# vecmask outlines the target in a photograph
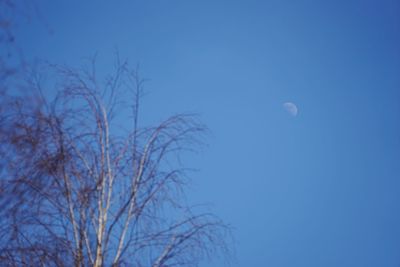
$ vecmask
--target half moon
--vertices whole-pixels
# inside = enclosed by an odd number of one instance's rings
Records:
[[[297,116],[298,112],[298,108],[297,107],[294,103],[290,102],[285,102],[283,105],[284,109],[292,116],[294,117]]]

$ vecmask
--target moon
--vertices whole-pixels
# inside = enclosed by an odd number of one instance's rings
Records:
[[[294,103],[290,102],[285,102],[284,104],[283,102],[283,107],[291,116],[296,117],[298,113],[298,109],[296,105]]]

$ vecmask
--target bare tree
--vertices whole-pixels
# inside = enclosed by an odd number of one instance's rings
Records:
[[[83,72],[64,67],[56,67],[58,80],[55,84],[55,96],[51,98],[45,94],[38,76],[33,76],[27,89],[35,93],[7,95],[2,95],[0,128],[0,266],[143,266],[156,267],[179,266],[197,266],[200,260],[226,248],[226,236],[229,232],[227,226],[211,213],[198,213],[185,204],[184,189],[187,179],[177,157],[198,143],[204,129],[195,116],[182,114],[173,116],[153,127],[142,126],[140,108],[143,84],[136,71],[129,70],[126,63],[118,62],[115,72],[102,82],[98,81],[94,64]],[[122,118],[124,108],[129,108],[129,118]]]

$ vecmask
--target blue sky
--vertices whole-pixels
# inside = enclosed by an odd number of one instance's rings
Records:
[[[197,112],[210,130],[207,147],[185,161],[187,165],[201,170],[192,175],[193,183],[188,192],[192,203],[213,203],[213,210],[234,227],[237,261],[233,266],[310,267],[400,267],[400,2],[396,0],[275,1],[206,1],[179,0],[119,1],[38,1],[39,18],[20,23],[17,40],[27,58],[33,61],[41,59],[78,66],[87,58],[97,53],[103,71],[110,70],[115,48],[134,65],[140,63],[142,76],[151,80],[145,85],[149,93],[144,100],[146,115],[156,120],[178,112]],[[295,103],[299,110],[298,117],[290,116],[281,105],[288,101]],[[218,259],[211,263],[202,263],[202,267],[222,267]]]

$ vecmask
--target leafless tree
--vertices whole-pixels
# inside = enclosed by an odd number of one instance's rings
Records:
[[[199,142],[204,129],[195,116],[181,114],[170,117],[154,127],[142,126],[140,106],[143,89],[143,82],[136,71],[131,71],[125,62],[118,62],[114,73],[101,82],[96,76],[95,63],[89,69],[77,71],[64,67],[55,67],[57,75],[52,75],[51,79],[58,77],[52,97],[45,90],[38,76],[34,75],[24,93],[2,95],[0,118],[0,266],[146,266],[150,267],[197,266],[199,261],[215,253],[226,250],[226,237],[229,233],[229,228],[212,213],[197,213],[185,203],[184,188],[187,181],[186,172],[178,160],[179,155]],[[129,117],[123,116],[125,108],[129,109]]]

